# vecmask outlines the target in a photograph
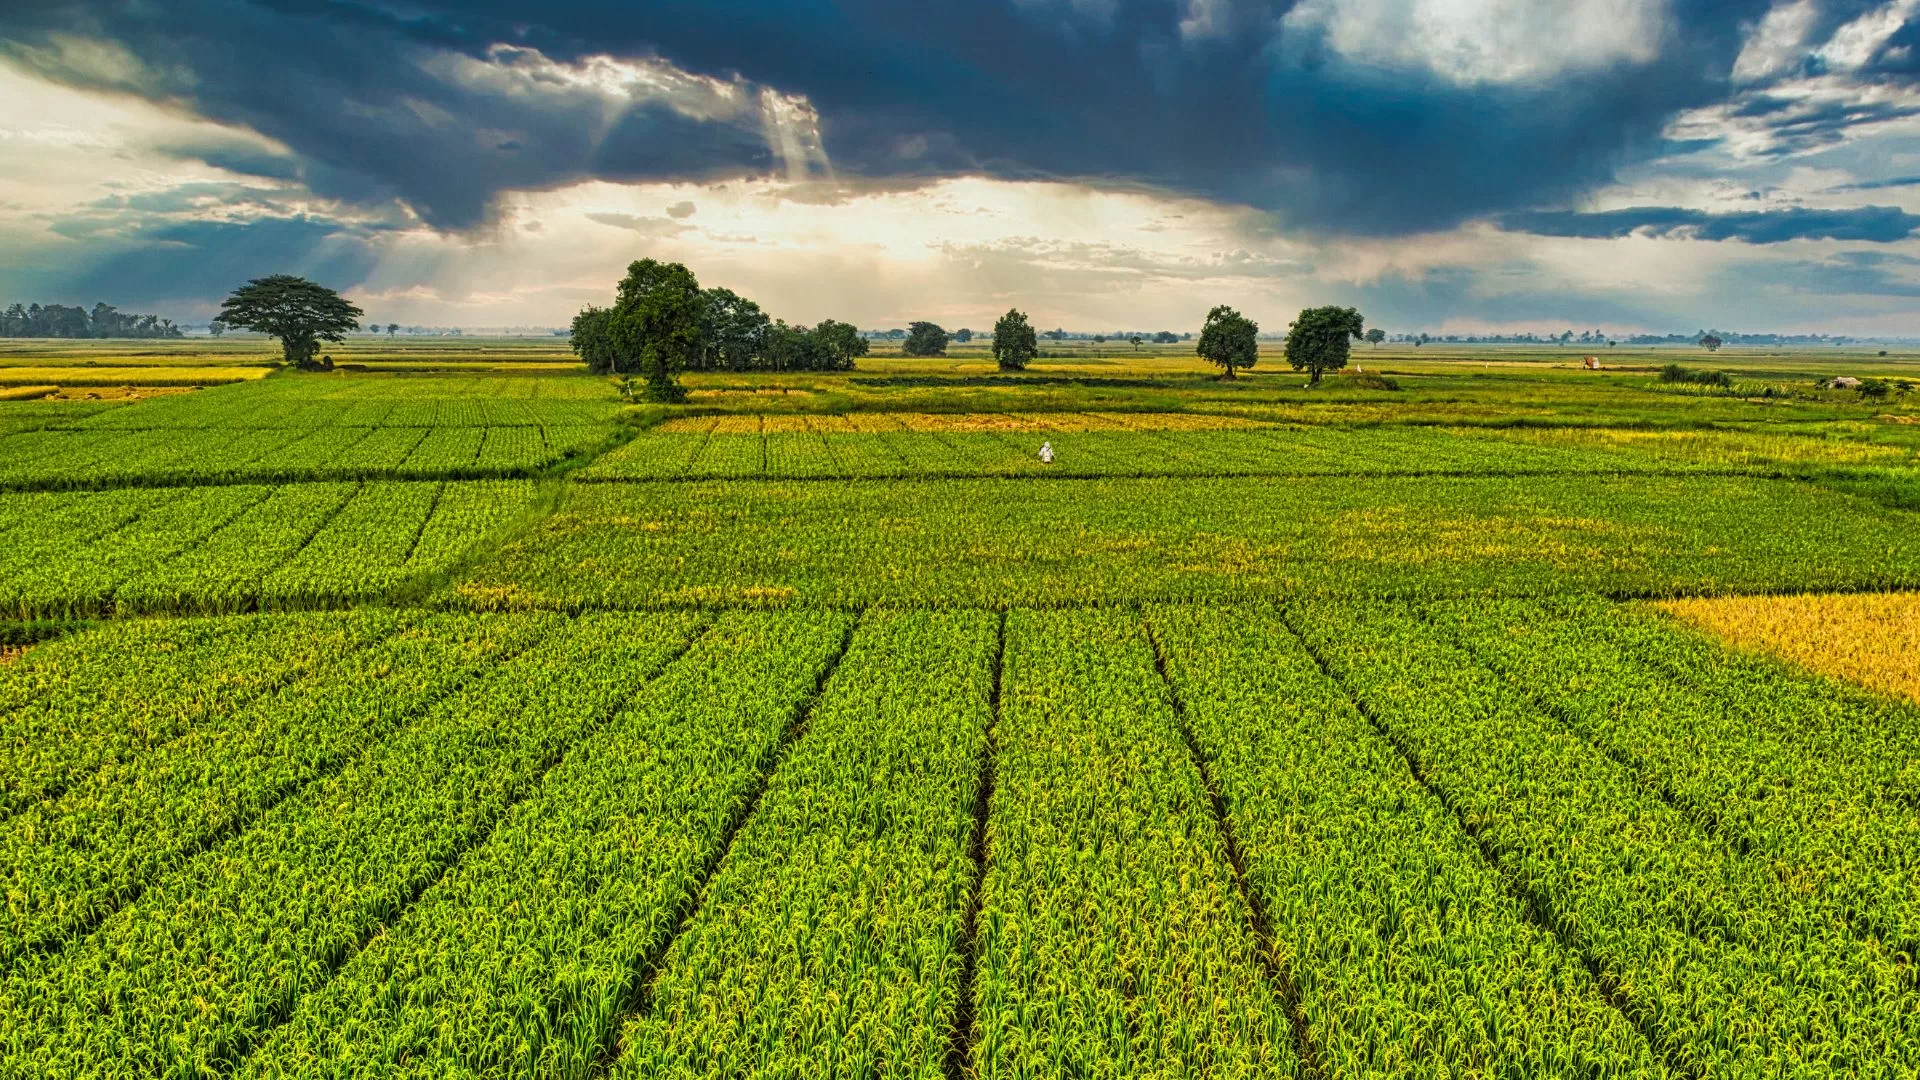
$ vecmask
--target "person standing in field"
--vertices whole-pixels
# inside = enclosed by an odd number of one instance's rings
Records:
[[[1044,441],[1039,453],[1039,457],[1042,462],[1050,465],[1053,461],[1053,452],[1049,441]]]

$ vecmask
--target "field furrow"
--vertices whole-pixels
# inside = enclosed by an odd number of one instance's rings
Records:
[[[584,742],[477,848],[344,967],[330,986],[308,997],[241,1070],[245,1077],[437,1077],[455,1073],[508,1077],[582,1077],[610,1052],[648,961],[661,953],[781,749],[797,717],[841,651],[849,622],[845,615],[735,615],[725,616],[678,662],[647,687],[599,733]]]
[[[404,626],[384,641],[325,666],[314,675],[240,709],[211,716],[169,743],[125,760],[108,762],[54,798],[26,809],[0,825],[0,891],[13,898],[0,925],[0,965],[66,940],[138,896],[156,877],[236,831],[316,778],[334,772],[492,665],[563,625],[559,617],[496,619],[444,615]]]
[[[408,621],[392,612],[366,612],[253,616],[235,619],[138,620],[107,623],[38,647],[31,656],[0,671],[0,818],[72,785],[76,779],[169,742],[202,723],[241,708],[260,695],[324,669],[387,635]]]
[[[997,619],[984,612],[877,614],[868,617],[809,721],[807,733],[781,767],[702,898],[698,913],[667,956],[639,1018],[626,1029],[614,1077],[938,1077],[944,1069],[959,992],[961,919],[975,875],[969,854],[977,781],[990,718]]]
[[[1549,1077],[1658,1077],[1670,1074],[1631,1022],[1613,1008],[1580,960],[1531,919],[1468,834],[1322,671],[1272,608],[1167,608],[1150,610],[1148,617],[1197,748],[1208,764],[1245,863],[1247,886],[1270,926],[1275,961],[1296,986],[1312,1058],[1323,1077],[1397,1077],[1415,1074]]]
[[[328,983],[337,968],[477,844],[573,745],[599,728],[685,644],[694,624],[689,617],[594,616],[574,622],[541,647],[499,665],[336,773],[280,804],[252,827],[160,879],[86,938],[55,954],[29,958],[0,983],[0,1040],[7,1071],[44,1076],[224,1072],[292,1012],[300,997]]]
[[[1764,661],[1738,658],[1661,619],[1632,616],[1607,603],[1570,599],[1551,605],[1510,601],[1441,606],[1434,616],[1492,666],[1506,673],[1571,726],[1732,844],[1766,863],[1789,886],[1907,956],[1920,947],[1920,822],[1913,814],[1920,791],[1920,710],[1836,694],[1832,685]]]
[[[1289,618],[1315,652],[1568,947],[1582,957],[1675,1069],[1702,1077],[1753,1077],[1809,1072],[1910,1077],[1920,1065],[1920,1015],[1906,963],[1875,941],[1863,940],[1769,870],[1705,833],[1629,771],[1563,727],[1504,677],[1482,666],[1407,607],[1378,600],[1370,603],[1307,603],[1289,609]]]
[[[1232,880],[1227,854],[1139,620],[1122,613],[1082,612],[1010,613],[979,928],[971,1068],[979,1077],[1240,1077],[1293,1075],[1298,1069],[1293,1027],[1277,988],[1269,985],[1248,913]]]

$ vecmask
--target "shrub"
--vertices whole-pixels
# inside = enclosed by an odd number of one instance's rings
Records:
[[[1732,378],[1724,371],[1703,371],[1690,369],[1678,364],[1668,364],[1660,373],[1660,381],[1668,383],[1698,385],[1729,389],[1733,388]]]

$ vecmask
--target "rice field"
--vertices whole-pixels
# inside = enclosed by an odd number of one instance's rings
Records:
[[[138,398],[0,400],[0,1070],[2,1077],[997,1078],[1723,1078],[1920,1076],[1920,824],[1920,461],[1905,403],[1674,395],[1631,373],[1601,385],[1522,357],[1408,363],[1398,392],[1252,376],[1231,387],[1181,375],[1174,358],[1085,357],[1020,379],[883,357],[848,375],[705,377],[685,407],[627,406],[612,386],[498,342],[461,354],[396,343],[385,370],[289,375]]]

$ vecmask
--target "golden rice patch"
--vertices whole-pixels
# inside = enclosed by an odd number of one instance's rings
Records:
[[[892,414],[882,413],[849,413],[845,418],[853,430],[860,433],[882,433],[906,430],[899,420]]]
[[[1824,439],[1818,437],[1725,431],[1652,431],[1606,428],[1566,428],[1500,431],[1494,437],[1516,441],[1567,447],[1629,447],[1651,451],[1683,461],[1705,465],[1742,466],[1761,464],[1892,465],[1908,463],[1915,455],[1905,448],[1859,441]],[[1485,429],[1447,428],[1450,434],[1487,437]]]
[[[1920,593],[1865,594],[1691,599],[1661,602],[1657,606],[1712,633],[1736,647],[1763,652],[1819,672],[1920,703]]]
[[[1247,417],[1213,414],[1185,413],[1117,413],[1096,412],[1085,414],[1113,426],[1108,430],[1154,431],[1170,431],[1174,432],[1257,429],[1269,426]]]
[[[1207,414],[1083,412],[1011,412],[1007,413],[964,413],[942,414],[912,413],[895,414],[907,430],[928,433],[973,433],[996,432],[1031,433],[1074,433],[1214,430],[1259,428],[1267,425],[1242,417]]]
[[[757,435],[762,433],[764,417],[757,415],[729,415],[720,417],[711,432],[716,435]]]
[[[858,431],[845,416],[831,414],[827,415],[810,415],[806,417],[809,431],[822,434],[850,434]]]

